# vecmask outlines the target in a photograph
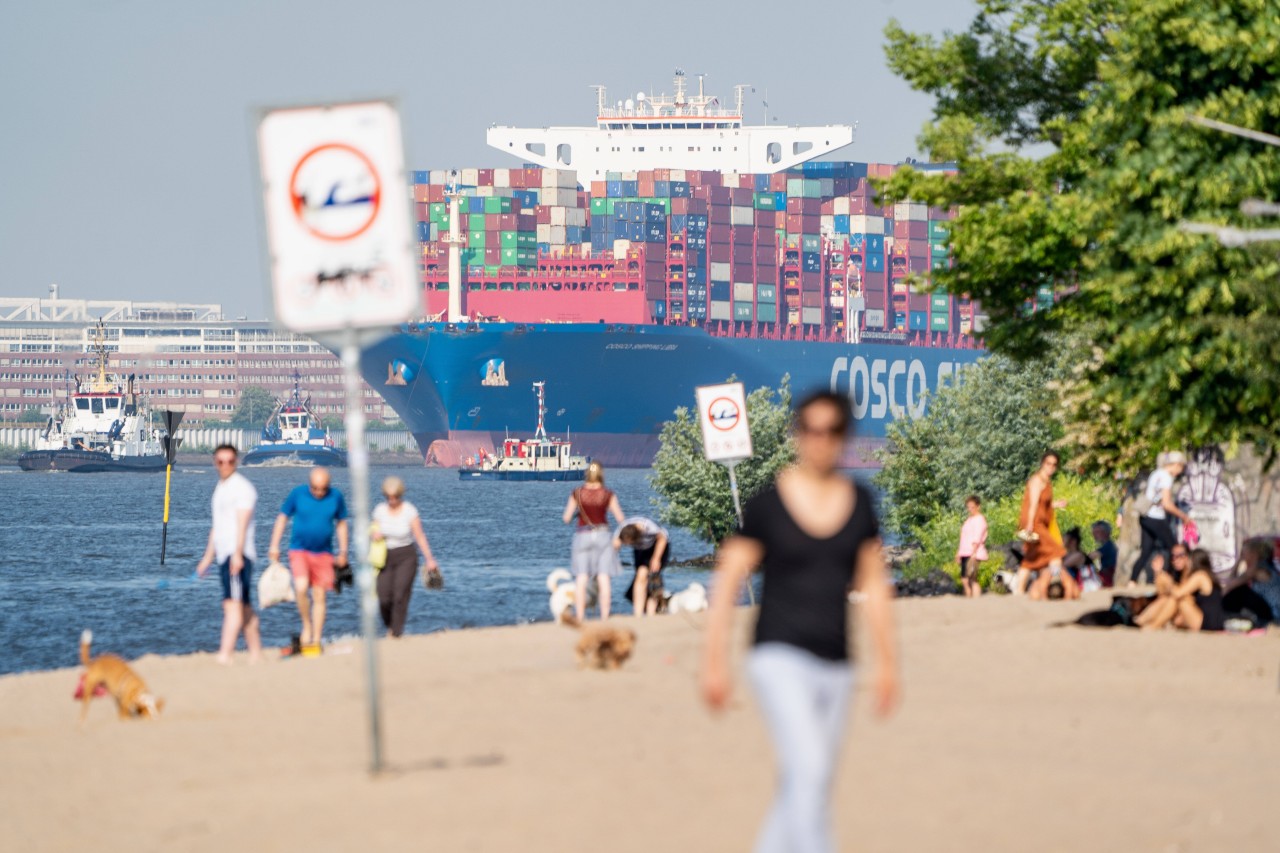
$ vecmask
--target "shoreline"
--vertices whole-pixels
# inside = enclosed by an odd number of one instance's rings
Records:
[[[0,675],[0,737],[7,771],[0,779],[13,844],[42,849],[169,847],[213,851],[252,837],[258,849],[385,847],[431,840],[440,849],[587,849],[604,837],[615,850],[652,850],[656,838],[673,849],[747,850],[772,792],[772,759],[753,700],[739,679],[731,709],[714,719],[697,702],[695,685],[705,613],[641,619],[615,617],[610,623],[638,630],[637,655],[618,672],[579,671],[572,660],[573,631],[551,623],[443,631],[378,642],[387,772],[369,778],[361,641],[316,659],[278,661],[218,667],[212,653],[141,657],[134,668],[167,703],[160,722],[117,722],[110,699],[95,700],[83,729],[73,692],[78,667]],[[871,718],[867,690],[856,695],[834,799],[840,849],[1072,850],[1265,849],[1270,839],[1271,772],[1280,758],[1277,633],[1254,637],[1047,627],[1110,601],[1096,592],[1078,602],[1050,604],[1000,596],[907,599],[897,603],[905,704],[892,721]],[[736,612],[734,656],[738,674],[753,613],[744,607]]]

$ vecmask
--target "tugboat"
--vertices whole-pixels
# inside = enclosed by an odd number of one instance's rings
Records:
[[[310,400],[302,397],[300,389],[301,374],[295,371],[293,391],[287,399],[278,404],[262,431],[259,445],[245,453],[241,461],[242,465],[314,466],[347,467],[347,452],[336,445],[310,406]]]
[[[489,455],[481,449],[477,457],[468,458],[459,470],[460,479],[467,480],[568,481],[582,481],[590,458],[572,455],[570,440],[548,439],[545,429],[545,380],[532,383],[538,398],[538,416],[535,437],[523,440],[507,437],[503,443],[500,455]]]
[[[99,320],[94,350],[97,360],[96,373],[85,386],[78,377],[74,378],[75,390],[49,419],[35,449],[22,453],[17,461],[23,471],[64,471],[82,473],[117,471],[159,472],[166,468],[166,459],[162,439],[165,431],[152,427],[150,410],[137,391],[134,375],[130,375],[124,389],[107,374],[108,358],[103,327]]]

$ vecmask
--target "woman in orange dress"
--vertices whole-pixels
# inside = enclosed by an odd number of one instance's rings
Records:
[[[1042,458],[1041,466],[1028,481],[1020,513],[1018,538],[1024,542],[1024,554],[1016,578],[1014,594],[1021,595],[1026,589],[1026,584],[1031,572],[1039,572],[1049,567],[1051,574],[1063,577],[1062,562],[1066,552],[1061,540],[1058,536],[1054,509],[1065,506],[1065,502],[1054,502],[1052,490],[1052,477],[1056,474],[1060,460],[1057,452],[1047,451]]]

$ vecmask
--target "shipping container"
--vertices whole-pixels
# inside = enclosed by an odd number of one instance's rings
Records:
[[[754,316],[754,305],[750,302],[745,302],[735,301],[733,304],[733,319],[736,321],[752,321]]]

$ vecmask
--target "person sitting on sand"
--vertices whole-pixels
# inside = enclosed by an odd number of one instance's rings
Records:
[[[1280,576],[1273,560],[1274,544],[1269,538],[1251,538],[1244,543],[1241,550],[1242,574],[1224,585],[1223,606],[1228,614],[1249,619],[1257,627],[1263,627],[1273,622],[1280,622]]]
[[[1090,556],[1104,587],[1113,587],[1118,559],[1118,547],[1112,539],[1112,525],[1104,520],[1098,520],[1092,526],[1091,531],[1096,544],[1095,550],[1091,552]]]
[[[1157,598],[1133,620],[1140,628],[1153,630],[1162,628],[1171,623],[1176,627],[1192,631],[1223,631],[1225,620],[1222,589],[1214,575],[1209,554],[1201,548],[1190,553],[1190,568],[1181,583],[1175,584],[1168,573],[1161,573],[1156,576]]]

